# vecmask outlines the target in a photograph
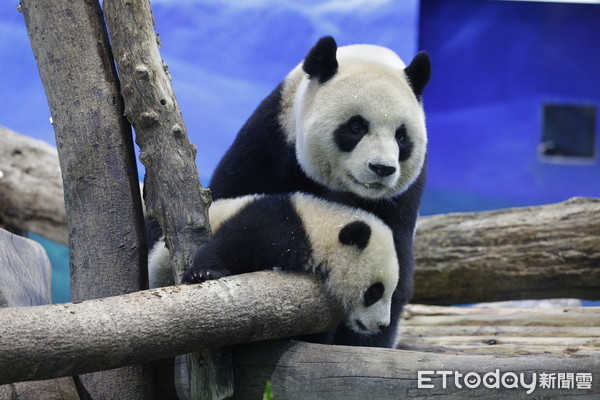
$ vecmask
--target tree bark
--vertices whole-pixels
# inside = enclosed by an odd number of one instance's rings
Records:
[[[120,75],[125,106],[125,115],[135,128],[136,140],[141,150],[140,159],[146,168],[144,197],[147,214],[158,221],[165,235],[165,242],[170,251],[175,275],[175,282],[179,282],[195,250],[205,242],[210,235],[210,227],[208,221],[208,192],[201,187],[195,162],[196,148],[189,142],[186,130],[165,65],[160,56],[150,8],[149,0],[104,0],[104,6],[115,58]]]
[[[460,213],[435,216],[419,219],[415,242],[415,293],[411,302],[429,304],[454,304],[506,300],[556,298],[600,299],[600,199],[574,198],[565,202],[540,206],[509,209],[476,213]]]
[[[0,307],[21,307],[42,305],[51,303],[51,266],[45,250],[37,243],[31,240],[11,234],[0,228]],[[16,383],[0,385],[0,399],[11,399],[80,400],[72,378],[65,377],[51,380]]]
[[[576,395],[593,397],[600,395],[600,386],[595,382],[600,363],[600,353],[569,358],[546,355],[522,357],[491,355],[472,355],[440,354],[398,350],[324,345],[284,341],[275,341],[258,344],[236,346],[233,351],[235,384],[235,399],[260,399],[267,382],[272,382],[274,398],[292,400],[399,399],[448,398],[483,398],[504,399],[527,398],[526,389],[522,387],[509,389],[488,388],[480,382],[479,387],[470,388],[465,385],[463,377],[457,379],[462,388],[456,387],[456,375],[447,377],[447,386],[443,387],[443,375],[435,371],[456,371],[465,375],[472,372],[477,373],[481,379],[486,373],[498,371],[501,376],[508,372],[525,373],[525,382],[530,383],[534,372],[538,380],[541,373],[557,373],[593,373],[592,389],[544,389],[539,384],[530,395],[534,398],[546,398],[561,399]],[[423,376],[432,380],[421,382],[433,388],[418,388],[418,371],[430,371]]]
[[[173,356],[194,350],[325,331],[336,326],[342,317],[342,310],[324,288],[322,280],[308,274],[265,271],[233,276],[194,285],[183,285],[156,289],[89,301],[33,307],[6,308],[0,310],[0,384],[26,380],[45,379],[101,370]]]
[[[125,100],[125,114],[136,130],[136,140],[141,150],[140,159],[146,168],[144,196],[147,215],[157,220],[163,231],[166,245],[171,254],[171,262],[175,280],[178,284],[195,251],[206,242],[211,233],[208,218],[210,199],[209,191],[202,189],[195,162],[196,148],[189,142],[185,125],[174,93],[166,66],[160,56],[149,0],[105,0],[104,5],[114,53],[121,79],[123,96]],[[190,392],[193,399],[219,399],[229,397],[232,391],[231,360],[227,349],[220,351],[213,349],[202,354],[189,356],[191,368],[191,383]]]
[[[71,298],[76,301],[132,292],[147,287],[147,278],[142,209],[130,126],[123,116],[123,108],[119,85],[100,7],[97,1],[45,0],[22,0],[21,5],[32,46],[49,103],[54,125],[63,180],[70,252],[71,278]],[[149,368],[140,365],[81,379],[93,398],[130,398],[151,393],[151,374]]]
[[[56,148],[42,141],[27,137],[0,126],[0,193],[0,223],[19,228],[21,230],[38,234],[63,245],[67,245],[67,239],[66,220],[63,195],[63,187]]]

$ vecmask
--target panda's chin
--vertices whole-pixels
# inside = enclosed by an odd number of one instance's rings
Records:
[[[366,183],[361,181],[356,178],[350,173],[347,173],[348,179],[346,182],[347,190],[361,197],[371,199],[375,199],[380,198],[385,196],[389,193],[390,189],[388,186],[383,183],[379,182],[372,182]]]

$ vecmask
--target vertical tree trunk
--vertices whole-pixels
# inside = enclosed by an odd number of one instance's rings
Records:
[[[210,237],[210,227],[207,213],[210,200],[209,192],[202,189],[195,162],[196,148],[188,140],[187,133],[167,71],[160,55],[149,0],[104,0],[104,7],[114,53],[122,84],[122,91],[125,102],[125,114],[134,127],[141,152],[140,159],[146,167],[144,194],[147,214],[157,220],[164,232],[166,245],[170,252],[175,282],[179,283],[194,251]],[[233,383],[230,350],[211,349],[190,356],[191,381],[190,394],[193,399],[218,399],[229,397],[233,390]],[[160,395],[166,397],[169,389],[161,386],[159,390],[167,390]],[[171,376],[171,371],[164,371],[162,375]]]
[[[77,301],[127,293],[147,288],[147,279],[142,210],[130,127],[124,117],[119,85],[100,7],[97,0],[23,0],[21,4],[34,53],[51,110],[63,178],[70,252],[72,301]],[[81,377],[84,387],[94,399],[115,399],[150,398],[152,389],[150,369],[141,364],[129,367]]]

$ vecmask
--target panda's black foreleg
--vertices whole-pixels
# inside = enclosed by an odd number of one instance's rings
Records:
[[[210,280],[217,279],[234,274],[228,267],[229,264],[223,259],[222,254],[221,247],[210,241],[205,247],[198,249],[194,255],[191,266],[184,273],[182,281],[185,283],[199,283]]]

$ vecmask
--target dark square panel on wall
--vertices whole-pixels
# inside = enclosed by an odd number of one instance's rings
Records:
[[[596,106],[586,105],[544,104],[543,108],[542,137],[539,149],[542,161],[574,162],[583,161],[593,162],[596,156],[596,142],[595,138],[596,116]]]

